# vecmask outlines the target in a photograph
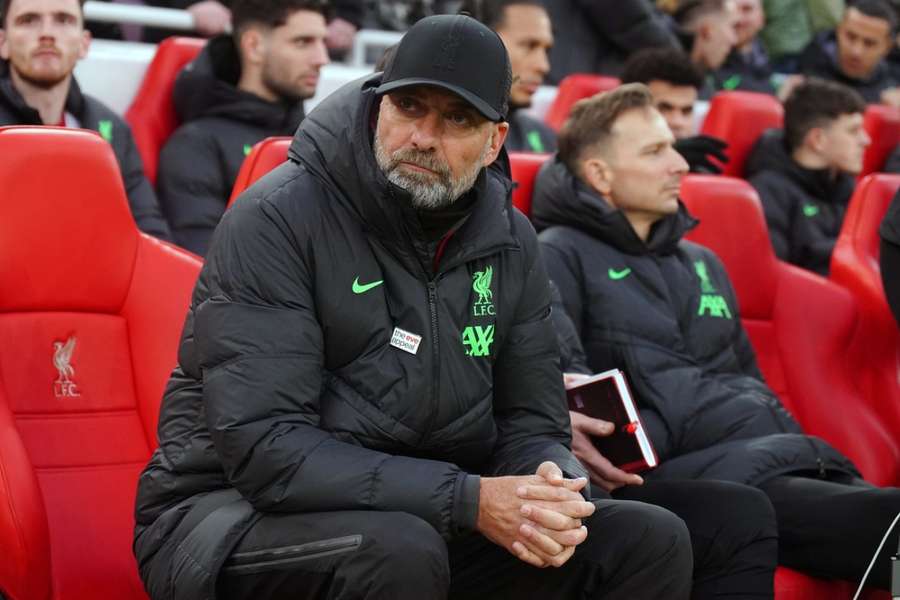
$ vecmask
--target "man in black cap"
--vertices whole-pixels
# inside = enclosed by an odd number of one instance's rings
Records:
[[[511,77],[508,56],[496,33],[467,16],[426,17],[407,32],[386,72],[349,84],[329,97],[303,121],[286,162],[245,193],[217,228],[188,314],[179,359],[163,401],[158,428],[160,445],[139,480],[134,550],[151,599],[240,598],[588,598],[688,598],[692,564],[685,524],[663,508],[606,499],[591,502],[585,471],[570,452],[570,429],[549,306],[548,282],[530,223],[511,207],[508,163],[502,150]]]

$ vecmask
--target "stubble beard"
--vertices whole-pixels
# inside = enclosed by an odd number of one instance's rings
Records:
[[[405,190],[410,194],[413,207],[425,210],[436,210],[449,207],[472,188],[481,170],[485,158],[491,150],[491,138],[488,139],[477,160],[473,162],[469,169],[458,178],[454,178],[448,165],[442,161],[432,152],[422,151],[409,148],[398,150],[391,154],[384,148],[376,129],[374,144],[374,152],[377,163],[389,182]],[[421,173],[401,168],[401,162],[411,163],[431,170],[434,174]]]

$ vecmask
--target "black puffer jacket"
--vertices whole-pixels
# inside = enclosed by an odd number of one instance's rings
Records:
[[[854,89],[869,103],[880,103],[881,92],[900,85],[900,80],[887,60],[882,60],[866,80],[847,77],[840,69],[837,59],[837,40],[834,31],[827,31],[817,35],[804,50],[799,59],[799,71],[805,75],[818,77],[838,82]]]
[[[624,2],[617,0],[542,0],[558,35],[550,54],[551,70],[547,79],[548,84],[558,85],[565,76],[574,73],[599,73],[618,75],[630,54],[646,47],[669,47],[680,50],[681,46],[667,18],[656,10],[652,2],[648,0],[631,0]]]
[[[834,175],[828,170],[809,170],[795,162],[787,152],[782,130],[769,130],[763,134],[750,153],[745,168],[746,176],[759,195],[762,202],[774,250],[779,258],[823,275],[828,274],[831,256],[854,186],[854,178],[847,174]]]
[[[144,174],[143,165],[128,124],[109,108],[90,96],[82,94],[73,76],[64,109],[77,119],[81,127],[97,131],[111,145],[121,173],[131,212],[139,229],[160,239],[171,241],[172,237],[168,225],[162,216],[152,187]],[[43,125],[39,112],[28,105],[15,88],[9,75],[7,65],[0,60],[0,126],[13,125]]]
[[[238,534],[260,513],[345,510],[402,511],[421,517],[448,539],[475,526],[480,474],[532,473],[543,460],[553,460],[574,477],[585,473],[568,449],[570,434],[555,336],[549,316],[550,293],[533,228],[524,216],[511,208],[511,180],[499,169],[483,172],[473,193],[478,195],[470,215],[447,243],[436,273],[432,267],[432,253],[404,191],[388,183],[375,163],[370,140],[370,118],[380,74],[347,85],[318,106],[298,130],[288,161],[251,188],[222,219],[194,294],[175,371],[165,394],[159,422],[159,447],[139,480],[135,552],[152,598],[209,598],[210,577]],[[422,337],[415,354],[390,346],[395,327]],[[173,564],[200,564],[178,572]]]
[[[681,238],[697,222],[683,209],[653,225],[647,244],[639,239],[623,214],[574,178],[559,160],[548,162],[538,176],[533,212],[537,225],[546,227],[539,236],[545,260],[580,335],[592,372],[618,367],[628,374],[644,420],[662,464],[648,477],[718,479],[756,485],[780,474],[801,471],[838,472],[858,475],[853,465],[822,440],[805,434],[761,379],[753,352],[739,318],[736,298],[722,264],[711,250]]]
[[[162,208],[171,225],[178,244],[200,255],[205,255],[211,236],[225,209],[238,173],[245,157],[254,144],[269,136],[286,136],[294,134],[303,117],[302,101],[290,105],[270,102],[236,87],[240,74],[240,60],[231,36],[225,35],[210,40],[199,56],[178,75],[173,92],[173,99],[179,118],[183,124],[169,139],[161,152],[157,185]]]

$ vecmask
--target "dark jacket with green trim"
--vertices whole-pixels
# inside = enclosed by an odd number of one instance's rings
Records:
[[[855,185],[854,178],[848,174],[833,175],[829,170],[806,169],[794,161],[785,147],[783,132],[779,130],[769,130],[763,134],[750,153],[745,168],[746,177],[758,193],[764,209],[770,236],[776,255],[781,259],[823,275],[827,275],[833,250]]]
[[[480,174],[472,211],[450,239],[435,270],[433,254],[405,192],[385,180],[373,157],[370,126],[380,74],[349,84],[328,97],[300,126],[287,161],[243,194],[221,221],[193,296],[176,369],[166,390],[159,421],[159,447],[139,480],[135,550],[143,578],[153,598],[188,598],[199,589],[208,590],[210,578],[235,537],[261,512],[365,510],[407,512],[422,518],[448,539],[475,527],[480,475],[533,473],[542,460],[552,460],[573,477],[585,472],[569,450],[570,432],[555,336],[550,318],[550,293],[534,230],[526,218],[512,207],[507,161]],[[180,523],[195,508],[211,515],[231,514],[231,522],[199,536]],[[422,337],[415,354],[391,346],[395,327]],[[237,504],[197,502],[206,495],[234,488],[241,494]]]
[[[121,173],[131,212],[139,229],[160,239],[171,241],[169,226],[161,214],[154,191],[144,173],[143,165],[128,124],[110,109],[97,100],[82,93],[73,76],[64,109],[77,119],[81,127],[97,131],[111,145]],[[26,103],[14,86],[5,63],[0,60],[0,126],[13,125],[43,125],[40,114]]]
[[[206,254],[211,236],[225,210],[239,171],[247,154],[253,145],[270,136],[290,136],[295,133],[304,115],[302,100],[292,104],[271,102],[236,87],[240,77],[240,59],[231,35],[222,35],[210,40],[195,60],[178,75],[173,90],[173,102],[182,125],[169,138],[160,154],[157,186],[162,209],[171,225],[176,243],[202,256]]]
[[[548,161],[538,176],[533,207],[534,223],[544,228],[539,237],[545,260],[582,341],[591,372],[620,368],[627,373],[644,421],[661,463],[648,478],[718,479],[756,485],[781,474],[804,471],[859,475],[852,464],[822,440],[805,434],[761,378],[752,349],[739,318],[737,300],[723,265],[711,250],[681,238],[696,222],[683,208],[653,225],[647,243],[640,240],[622,213],[606,203],[603,198],[576,180],[560,161]]]
[[[545,123],[533,117],[521,109],[512,109],[508,118],[509,130],[504,145],[508,152],[548,153],[556,152],[556,133]]]

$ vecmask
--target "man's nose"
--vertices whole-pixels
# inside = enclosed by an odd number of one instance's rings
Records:
[[[416,121],[410,140],[414,147],[420,150],[430,150],[435,148],[440,131],[440,115],[435,111],[429,111],[426,115]]]

